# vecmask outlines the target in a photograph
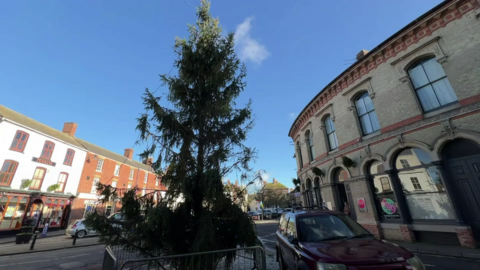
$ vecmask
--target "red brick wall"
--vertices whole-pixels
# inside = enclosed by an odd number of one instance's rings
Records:
[[[406,242],[416,242],[416,239],[414,233],[409,227],[408,225],[400,225],[400,230],[402,234],[403,240]]]
[[[147,185],[144,182],[145,171],[134,167],[134,174],[133,179],[129,179],[130,171],[131,167],[128,165],[116,162],[116,161],[105,158],[101,172],[96,171],[99,159],[94,159],[95,154],[89,152],[86,157],[77,192],[80,193],[90,193],[94,178],[99,176],[101,184],[110,184],[114,181],[117,181],[117,188],[127,188],[129,183],[131,183],[133,188],[137,186],[140,189],[139,194],[141,194],[141,190],[144,186],[148,189],[153,189],[160,188],[155,186],[155,182],[156,178],[155,174],[151,173],[148,174]],[[85,199],[77,199],[73,202],[71,219],[76,218],[81,218],[83,214],[84,204]],[[121,164],[119,176],[114,176],[114,172],[116,164]],[[121,205],[117,203],[115,210],[119,209]]]
[[[377,239],[381,239],[383,238],[382,231],[380,227],[380,225],[362,224],[361,224],[362,226],[373,234],[374,234]]]
[[[456,228],[455,231],[456,229],[457,236],[461,245],[461,246],[471,248],[476,248],[476,242],[473,236],[472,230],[469,228]]]

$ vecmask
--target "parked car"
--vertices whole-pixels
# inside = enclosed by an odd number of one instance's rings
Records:
[[[340,212],[328,211],[299,211],[297,212],[286,212],[282,214],[276,234],[276,243],[277,259],[280,269],[323,270],[372,269],[380,270],[393,269],[403,269],[426,270],[420,259],[409,251],[401,247],[382,240],[378,240],[370,233],[354,220]]]
[[[67,228],[66,231],[66,235],[69,236],[74,237],[76,233],[78,238],[84,238],[82,237],[97,235],[97,232],[92,228],[87,228],[84,223],[83,224],[84,219],[74,220]]]
[[[264,209],[263,212],[264,219],[271,219],[273,218],[273,214],[272,210],[268,209]],[[262,213],[262,211],[259,212]]]
[[[290,208],[286,208],[282,210],[284,211],[281,213],[286,212],[290,212],[293,210]]]
[[[260,214],[257,212],[253,211],[249,211],[248,214],[250,219],[255,220],[259,220],[260,218]]]

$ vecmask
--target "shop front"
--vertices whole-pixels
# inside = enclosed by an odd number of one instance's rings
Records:
[[[44,228],[47,223],[49,228],[58,229],[64,228],[68,225],[68,221],[70,213],[70,206],[74,197],[70,195],[45,193],[32,193],[10,192],[0,191],[0,235],[9,235],[15,233],[23,226],[27,225],[31,225],[40,229]]]

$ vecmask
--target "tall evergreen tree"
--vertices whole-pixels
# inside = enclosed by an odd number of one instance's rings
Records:
[[[142,97],[146,111],[138,120],[137,129],[140,133],[140,140],[147,144],[147,150],[140,155],[145,158],[153,155],[157,157],[152,166],[162,177],[162,181],[169,189],[161,203],[155,204],[153,197],[160,198],[157,190],[150,190],[142,197],[137,189],[129,190],[98,184],[104,199],[120,198],[123,212],[127,220],[122,227],[122,233],[118,233],[100,214],[94,213],[88,217],[87,222],[99,231],[103,240],[111,244],[121,244],[151,256],[162,254],[181,254],[254,245],[256,238],[253,225],[224,189],[222,178],[235,170],[240,170],[243,183],[262,177],[253,173],[249,164],[256,156],[257,151],[244,145],[248,132],[253,126],[251,101],[243,108],[237,108],[235,101],[246,86],[246,68],[234,53],[234,33],[223,36],[218,19],[211,18],[209,1],[203,0],[197,11],[197,24],[188,26],[190,35],[188,39],[176,38],[174,48],[177,59],[174,63],[177,75],[161,74],[161,80],[168,89],[167,99],[172,106],[161,106],[161,99],[147,89]],[[180,197],[184,200],[173,207],[175,200]],[[166,171],[162,172],[162,163],[167,165]],[[243,196],[241,191],[235,196]]]

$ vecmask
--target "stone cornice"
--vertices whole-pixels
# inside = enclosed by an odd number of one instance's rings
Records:
[[[455,0],[453,1],[445,1],[428,14],[422,15],[418,20],[411,23],[411,26],[406,26],[400,33],[396,33],[377,47],[368,53],[364,58],[359,60],[337,77],[314,97],[312,101],[306,106],[296,119],[290,129],[289,136],[293,138],[304,127],[305,123],[331,100],[336,95],[346,90],[369,73],[390,59],[405,51],[410,46],[417,43],[424,38],[429,36],[437,30],[460,18],[465,14],[470,11],[480,7],[479,1],[475,0]]]
[[[480,110],[480,102],[476,102],[462,107],[456,108],[452,110],[415,122],[398,128],[393,130],[382,133],[378,135],[361,141],[335,152],[335,156],[329,155],[323,158],[319,159],[312,163],[307,167],[301,170],[299,174],[306,172],[319,165],[326,162],[335,157],[344,155],[349,152],[359,149],[361,149],[370,144],[389,138],[400,136],[401,134],[434,124],[441,124],[441,122],[457,116],[463,115],[472,112]]]

